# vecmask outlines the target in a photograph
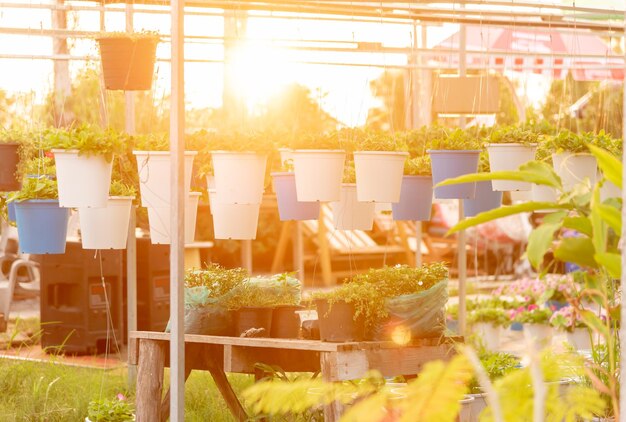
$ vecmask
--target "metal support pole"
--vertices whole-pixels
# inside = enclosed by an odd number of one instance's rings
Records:
[[[184,267],[184,202],[185,198],[184,171],[185,108],[184,101],[184,0],[171,0],[171,98],[170,135],[171,177],[170,194],[171,218],[170,222],[171,232],[170,259],[170,315],[171,327],[170,350],[170,422],[184,422],[184,392],[185,376],[184,331],[184,294],[183,289]]]
[[[241,240],[241,255],[242,267],[246,269],[250,275],[251,273],[252,275],[253,267],[252,243],[251,240]]]
[[[416,267],[421,267],[422,265],[422,253],[421,249],[422,239],[422,222],[420,221],[416,221],[415,223],[416,237],[417,242],[416,244],[415,259],[415,263]]]
[[[297,272],[297,276],[304,284],[305,274],[304,267],[303,250],[302,221],[295,221],[292,241],[293,251],[293,269]]]
[[[465,335],[466,329],[466,293],[467,269],[466,232],[463,230],[459,232],[457,237],[458,245],[457,253],[458,257],[458,274],[459,314],[459,335]],[[459,35],[459,76],[466,76],[466,30],[465,25],[461,25]],[[459,222],[464,218],[463,205],[463,201],[459,198]],[[464,129],[466,124],[466,117],[461,115],[459,121],[459,127]]]

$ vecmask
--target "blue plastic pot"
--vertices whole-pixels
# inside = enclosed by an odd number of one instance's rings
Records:
[[[15,210],[15,202],[9,202],[7,205],[8,217],[8,221],[13,223],[16,221]]]
[[[455,178],[467,174],[477,173],[480,150],[429,150],[428,152],[431,158],[433,180],[433,184],[435,185],[445,180]],[[464,183],[440,187],[436,187],[434,191],[435,198],[442,199],[473,199],[475,194],[475,183]]]
[[[24,253],[35,254],[61,254],[65,253],[65,248],[70,208],[60,208],[58,200],[29,200],[15,203],[16,218],[18,231],[20,251]]]
[[[319,202],[301,202],[297,200],[295,174],[291,172],[270,173],[273,178],[274,188],[277,198],[280,219],[281,221],[298,220],[316,220],[319,216],[320,206]]]
[[[500,207],[502,203],[502,191],[493,191],[491,181],[476,182],[475,199],[463,199],[464,211],[464,217],[472,217],[480,213],[488,211]]]
[[[433,192],[433,184],[431,176],[408,176],[404,175],[402,180],[400,196],[400,202],[392,204],[392,216],[394,220],[425,221],[429,221],[431,216]]]

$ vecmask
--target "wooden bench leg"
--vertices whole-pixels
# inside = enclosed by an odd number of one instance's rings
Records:
[[[209,364],[208,368],[220,392],[232,414],[237,421],[248,421],[248,416],[231,386],[222,367],[213,363],[214,364]]]
[[[165,356],[165,346],[168,343],[144,339],[139,340],[139,353],[136,394],[136,418],[137,422],[153,422],[161,420],[161,400],[163,383]]]
[[[336,372],[335,367],[335,362],[332,358],[331,353],[323,352],[320,355],[320,366],[322,379],[326,382],[332,382],[333,375],[332,374]],[[343,405],[340,402],[334,401],[324,406],[324,422],[334,422],[339,421],[345,410]]]

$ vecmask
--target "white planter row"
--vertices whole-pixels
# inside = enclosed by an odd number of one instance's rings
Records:
[[[494,325],[490,323],[476,323],[472,325],[472,332],[480,337],[485,348],[492,351],[498,350],[500,346],[500,342],[502,327]],[[528,340],[532,339],[539,347],[545,347],[551,344],[553,333],[553,328],[545,324],[523,324],[524,335]],[[566,331],[566,337],[569,344],[576,350],[589,350],[591,347],[591,339],[589,335],[589,330],[582,328],[575,328],[572,332]]]

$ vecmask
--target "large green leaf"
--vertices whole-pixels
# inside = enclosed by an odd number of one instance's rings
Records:
[[[575,230],[590,237],[593,235],[593,231],[591,222],[590,222],[589,218],[581,216],[576,217],[568,217],[564,218],[563,223],[563,227]]]
[[[543,262],[544,256],[553,243],[555,232],[559,230],[562,225],[559,223],[543,223],[535,229],[530,234],[526,252],[528,258],[531,264],[534,268],[539,269]]]
[[[615,231],[618,235],[621,234],[622,226],[621,212],[616,208],[612,206],[600,203],[594,203],[593,208],[598,214],[602,219],[605,222]]]
[[[435,186],[442,186],[462,183],[495,180],[505,180],[522,181],[542,185],[546,185],[561,190],[562,186],[560,178],[556,174],[551,166],[545,163],[535,161],[531,161],[520,166],[519,170],[515,171],[501,171],[485,173],[478,173],[465,175],[450,179],[445,180]]]
[[[621,255],[616,253],[605,252],[603,253],[596,253],[594,256],[595,261],[601,266],[605,268],[614,279],[621,279]]]
[[[587,146],[591,152],[596,158],[599,166],[605,178],[621,189],[622,189],[622,177],[623,165],[620,160],[606,150],[590,144]]]
[[[571,204],[560,204],[549,202],[527,202],[520,204],[505,206],[485,212],[481,213],[474,217],[463,220],[449,230],[448,234],[450,234],[481,224],[501,218],[521,213],[538,211],[542,210],[559,209],[571,209]]]
[[[587,310],[582,310],[581,317],[584,323],[588,326],[593,330],[601,334],[606,338],[610,337],[611,334],[609,329],[597,315],[591,311]]]
[[[576,264],[580,266],[587,267],[596,268],[597,264],[594,259],[595,249],[591,239],[582,237],[573,237],[571,238],[565,238],[560,241],[554,252],[555,257],[561,261]]]
[[[592,240],[596,253],[602,253],[606,251],[608,235],[608,226],[601,215],[599,206],[601,205],[599,187],[597,184],[593,190],[590,205],[591,211],[589,216],[593,231]]]

